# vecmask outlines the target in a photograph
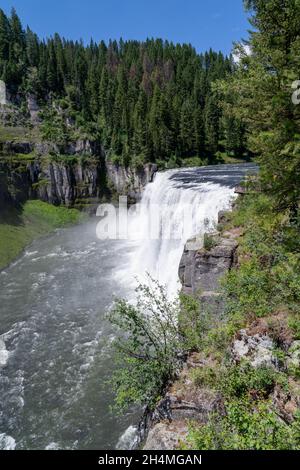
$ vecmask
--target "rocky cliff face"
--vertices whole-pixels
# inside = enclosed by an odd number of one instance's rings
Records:
[[[125,168],[107,161],[106,164],[107,178],[112,184],[118,194],[127,195],[135,201],[140,199],[142,191],[146,184],[152,181],[155,173],[157,172],[157,165],[153,164],[147,164],[142,167],[138,169],[134,168]]]
[[[51,161],[46,164],[43,162],[38,162],[28,165],[28,169],[30,177],[31,186],[37,198],[49,203],[59,205],[65,205],[69,207],[76,205],[86,205],[91,204],[93,200],[96,202],[100,200],[104,193],[104,189],[101,185],[101,161],[95,161],[86,162],[76,161],[69,163]]]
[[[181,260],[179,268],[179,275],[182,285],[183,291],[188,294],[196,295],[204,305],[215,313],[222,311],[223,307],[222,296],[220,292],[220,280],[228,270],[230,270],[236,261],[236,253],[238,245],[237,239],[240,234],[239,231],[224,232],[221,236],[219,233],[209,234],[211,246],[209,250],[203,247],[203,237],[197,237],[187,242]],[[222,212],[219,218],[219,223],[223,216]]]
[[[148,421],[149,431],[144,447],[147,450],[174,450],[187,437],[189,421],[193,420],[199,423],[206,423],[211,413],[223,413],[223,404],[220,395],[213,390],[197,388],[190,379],[190,371],[207,365],[207,359],[200,354],[194,353],[188,359],[183,368],[177,381],[170,386]],[[187,242],[180,264],[179,273],[183,291],[188,294],[194,294],[201,301],[201,310],[208,311],[213,315],[217,316],[223,311],[224,307],[221,291],[220,280],[235,264],[238,245],[237,239],[240,234],[236,229],[221,234],[217,233],[208,235],[212,238],[210,250],[203,247],[203,237],[199,236]],[[225,215],[220,213],[219,223]]]
[[[4,208],[8,205],[17,205],[23,202],[34,195],[31,192],[31,186],[28,174],[27,166],[22,164],[16,164],[12,162],[4,161],[0,161],[0,209]]]
[[[29,198],[38,198],[46,202],[59,205],[74,206],[81,208],[93,208],[103,197],[110,198],[111,192],[129,196],[131,201],[135,201],[141,197],[141,193],[145,185],[151,181],[156,170],[156,166],[149,164],[138,170],[116,166],[106,160],[104,149],[99,143],[85,139],[63,145],[44,142],[39,143],[7,141],[0,143],[0,197],[3,202],[19,203]]]
[[[300,385],[296,371],[300,369],[300,342],[291,329],[284,311],[270,311],[269,317],[250,319],[244,328],[236,332],[222,352],[223,357],[218,355],[218,349],[205,348],[200,352],[190,354],[175,382],[169,385],[161,401],[147,419],[148,433],[144,448],[148,450],[174,450],[187,443],[190,423],[195,423],[198,429],[216,415],[222,418],[226,416],[226,396],[218,385],[218,375],[216,375],[213,382],[203,380],[205,374],[218,370],[222,367],[239,367],[246,362],[253,370],[264,367],[277,373],[288,373],[288,387],[279,381],[267,391],[270,408],[277,416],[280,421],[289,424],[293,423],[296,412],[300,410]],[[225,312],[219,280],[226,272],[239,264],[238,255],[238,239],[243,233],[237,228],[210,236],[209,249],[202,246],[203,242],[197,237],[187,243],[181,262],[179,271],[183,289],[186,293],[196,295],[201,301],[201,312],[210,309],[212,325],[226,325],[226,316],[219,314]],[[252,390],[253,400],[257,400],[256,390]],[[223,222],[224,214],[221,213],[219,223]],[[278,355],[279,345],[282,353]]]

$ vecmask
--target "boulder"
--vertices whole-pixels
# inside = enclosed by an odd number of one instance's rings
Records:
[[[278,367],[278,362],[273,352],[275,347],[273,340],[266,334],[261,334],[249,335],[247,330],[241,330],[238,334],[237,339],[233,343],[231,351],[232,357],[234,361],[239,362],[244,359],[247,359],[253,367],[266,366]]]
[[[216,234],[211,235],[214,240],[213,246],[210,250],[206,250],[203,246],[203,236],[197,236],[187,242],[181,260],[179,268],[179,277],[185,293],[193,294],[197,295],[200,300],[210,306],[210,309],[220,312],[224,306],[220,293],[221,289],[220,284],[220,280],[234,265],[236,261],[236,254],[238,245],[237,238],[241,234],[233,231],[222,235]]]
[[[162,422],[155,425],[149,432],[148,437],[143,449],[146,450],[155,450],[159,451],[166,450],[174,450],[179,447],[180,443],[184,441],[187,435],[188,431],[188,423],[184,422],[180,422],[176,421],[171,423],[164,423]]]

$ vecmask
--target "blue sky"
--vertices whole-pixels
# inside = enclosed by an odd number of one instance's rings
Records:
[[[247,37],[248,24],[242,0],[76,0],[1,0],[1,7],[7,14],[15,7],[24,25],[28,25],[41,37],[47,37],[56,32],[67,38],[89,41],[92,36],[95,41],[113,39],[137,39],[142,40],[148,37],[158,37],[176,42],[184,42],[191,43],[199,51],[204,51],[211,47],[216,50],[221,50],[226,53],[230,52],[233,41]]]

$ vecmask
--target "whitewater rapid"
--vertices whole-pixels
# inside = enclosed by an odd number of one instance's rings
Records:
[[[106,319],[106,313],[112,307],[115,297],[133,299],[136,278],[144,280],[146,272],[167,286],[170,295],[174,295],[178,288],[178,268],[186,239],[214,228],[219,210],[228,208],[234,195],[234,188],[248,172],[254,169],[250,164],[174,170],[158,173],[153,182],[148,184],[142,196],[141,211],[131,215],[130,228],[132,239],[98,240],[96,234],[97,218],[83,225],[57,231],[48,237],[35,241],[23,256],[0,274],[0,449],[100,449],[131,448],[136,440],[135,427],[142,410],[135,410],[121,418],[110,411],[113,400],[109,379],[115,366],[111,344],[116,333]],[[186,206],[193,216],[185,225],[182,237],[164,236],[178,232]],[[154,219],[157,223],[159,236],[155,239],[149,238],[149,229]]]
[[[196,235],[200,238],[204,237],[204,233],[215,230],[219,211],[229,209],[234,198],[234,186],[225,186],[221,183],[203,180],[201,176],[196,179],[198,169],[188,169],[174,170],[158,173],[153,182],[148,184],[142,197],[140,212],[138,216],[134,217],[131,223],[131,229],[133,233],[140,233],[140,243],[132,260],[133,270],[139,280],[145,280],[145,273],[149,273],[152,278],[158,280],[160,284],[165,285],[170,296],[174,296],[180,288],[178,269],[186,241]],[[195,176],[191,180],[191,175]]]

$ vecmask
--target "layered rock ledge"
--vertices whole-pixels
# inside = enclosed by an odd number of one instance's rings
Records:
[[[136,202],[141,198],[142,192],[147,183],[151,182],[157,170],[157,166],[153,164],[146,164],[138,169],[122,167],[114,164],[107,159],[104,149],[98,142],[86,139],[70,142],[64,146],[47,142],[16,142],[10,141],[0,142],[0,190],[1,200],[6,203],[19,204],[30,198],[36,198],[52,204],[93,210],[102,199],[108,200],[115,199],[119,195],[127,195],[130,202]]]
[[[188,422],[192,420],[204,424],[213,412],[223,413],[224,409],[221,396],[215,391],[196,387],[190,379],[190,370],[207,366],[207,359],[199,353],[193,353],[189,357],[180,374],[177,381],[168,388],[163,399],[159,402],[148,423],[149,431],[144,447],[145,450],[174,450],[186,439],[188,432]],[[221,233],[207,234],[210,238],[210,248],[204,248],[203,236],[197,236],[187,242],[180,264],[179,273],[183,291],[188,294],[192,294],[199,298],[202,308],[214,315],[219,315],[224,310],[224,301],[222,297],[220,282],[221,278],[234,266],[237,261],[238,238],[242,233],[235,229]],[[219,222],[223,221],[224,213],[219,213]]]
[[[203,236],[196,237],[188,241],[185,247],[181,260],[179,268],[179,275],[183,291],[187,294],[196,295],[207,308],[209,306],[211,313],[219,313],[223,308],[220,281],[224,274],[234,266],[237,261],[236,255],[238,246],[238,238],[241,234],[239,230],[233,230],[218,234],[220,233],[209,234],[211,247],[208,249],[203,246]],[[223,214],[222,212],[219,217],[219,222]]]

